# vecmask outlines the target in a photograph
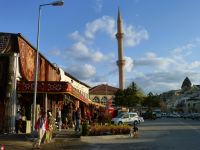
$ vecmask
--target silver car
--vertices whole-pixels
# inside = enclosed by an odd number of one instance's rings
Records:
[[[129,112],[125,113],[122,113],[117,116],[118,117],[112,118],[111,123],[116,125],[125,124],[131,125],[140,123],[141,122],[140,118],[137,113],[133,112]]]

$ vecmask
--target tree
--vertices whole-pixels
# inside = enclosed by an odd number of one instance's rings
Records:
[[[160,107],[160,99],[158,95],[152,95],[154,94],[150,92],[147,96],[148,97],[145,97],[142,103],[142,105],[148,107],[148,109],[152,109],[154,107]]]
[[[122,91],[123,90],[118,90],[115,95],[114,102],[115,100],[115,104],[116,106],[129,107],[135,107],[136,105],[141,103],[141,99],[143,99],[144,95],[142,91],[137,86],[133,81],[127,88]]]
[[[123,90],[120,90],[120,89],[115,93],[114,102],[115,106],[123,106],[124,98],[124,94]]]

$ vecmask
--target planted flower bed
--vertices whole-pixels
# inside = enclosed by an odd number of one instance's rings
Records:
[[[88,134],[87,135],[93,136],[108,135],[116,135],[129,134],[130,132],[130,127],[127,125],[117,125],[119,126],[113,125],[97,125],[95,126],[91,126],[88,131]]]

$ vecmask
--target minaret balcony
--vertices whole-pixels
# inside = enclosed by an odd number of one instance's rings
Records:
[[[117,39],[122,39],[124,37],[124,33],[117,33],[116,36]]]
[[[125,60],[119,60],[116,62],[118,66],[124,66],[125,64]]]

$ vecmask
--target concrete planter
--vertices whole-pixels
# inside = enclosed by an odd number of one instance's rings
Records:
[[[129,139],[130,137],[130,135],[128,134],[124,134],[126,135],[108,135],[94,136],[81,136],[80,139],[82,142],[87,142],[94,143],[92,142],[97,143],[102,143],[102,141],[112,140],[123,139]]]

